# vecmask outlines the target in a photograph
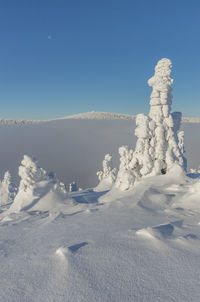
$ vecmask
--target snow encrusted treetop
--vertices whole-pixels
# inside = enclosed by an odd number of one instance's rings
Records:
[[[166,92],[173,83],[173,80],[170,75],[171,75],[172,63],[169,59],[165,58],[164,58],[159,61],[158,62],[155,68],[155,72],[154,76],[149,79],[148,82],[149,86],[150,86],[156,89],[157,91]]]

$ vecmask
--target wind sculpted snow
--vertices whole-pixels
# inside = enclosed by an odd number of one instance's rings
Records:
[[[113,301],[118,302],[127,301],[170,302],[187,301],[196,302],[200,300],[199,284],[200,262],[200,240],[199,236],[200,224],[200,216],[198,204],[200,199],[189,192],[200,190],[193,186],[198,181],[186,177],[180,170],[175,169],[171,174],[151,177],[142,180],[131,190],[125,193],[115,189],[108,192],[95,192],[91,190],[69,193],[67,198],[61,201],[54,196],[54,205],[48,209],[34,210],[30,208],[17,213],[6,213],[5,208],[0,217],[0,258],[1,270],[0,301],[9,302],[38,302],[46,301],[69,302],[86,302],[90,301],[107,302]],[[193,202],[193,207],[189,209],[190,197]]]

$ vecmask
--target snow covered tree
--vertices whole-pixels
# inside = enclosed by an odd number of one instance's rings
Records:
[[[134,170],[130,169],[130,165],[132,158],[133,154],[133,150],[129,150],[128,147],[129,146],[121,146],[119,149],[120,158],[120,162],[119,171],[117,176],[116,185],[117,187],[123,190],[126,190],[133,186],[135,180],[135,176],[133,171]]]
[[[20,184],[19,187],[19,193],[25,192],[23,193],[32,192],[33,193],[35,185],[38,182],[46,180],[49,178],[45,170],[39,167],[37,163],[37,160],[26,155],[24,155],[24,157],[19,168],[19,175],[21,178]]]
[[[15,197],[17,192],[17,188],[11,181],[11,176],[9,171],[6,171],[4,175],[3,181],[0,184],[0,205],[5,205],[13,201],[14,197]]]
[[[99,181],[102,182],[102,181],[106,182],[110,184],[113,184],[115,182],[116,178],[117,171],[116,168],[113,168],[112,157],[110,154],[106,154],[102,164],[103,168],[103,170],[102,171],[98,171],[97,174]]]
[[[67,193],[66,188],[64,184],[59,182],[56,177],[54,173],[50,173],[48,174],[45,170],[38,166],[37,160],[26,155],[24,157],[19,168],[19,172],[18,173],[21,179],[18,192],[14,200],[11,210],[18,211],[25,208],[29,207],[35,202],[44,196],[49,192],[53,192],[58,193],[63,196]]]
[[[157,175],[166,173],[176,164],[185,170],[186,170],[187,163],[184,154],[184,147],[183,132],[178,133],[181,122],[181,113],[177,112],[171,113],[172,97],[172,88],[173,80],[171,77],[172,62],[168,59],[164,58],[157,63],[154,76],[148,80],[148,84],[152,87],[152,92],[150,98],[150,108],[149,117],[142,114],[137,115],[135,134],[137,138],[136,148],[134,152],[126,147],[126,150],[120,151],[120,160],[121,162],[119,172],[117,177],[116,186],[125,190],[133,186],[134,178],[138,179],[147,175]]]
[[[9,171],[6,171],[4,175],[4,177],[2,183],[7,190],[8,192],[9,190],[9,188],[11,184],[11,175]]]

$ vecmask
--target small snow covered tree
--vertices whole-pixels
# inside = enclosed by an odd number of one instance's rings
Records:
[[[69,184],[69,192],[74,192],[78,191],[77,185],[75,181],[73,181],[73,182]]]
[[[9,171],[6,171],[4,175],[4,177],[2,183],[0,185],[0,205],[4,205],[9,203],[13,201],[14,197],[16,196],[17,188],[11,181],[11,176]]]
[[[37,160],[26,155],[24,157],[19,168],[19,175],[21,179],[18,192],[14,200],[11,210],[19,211],[28,207],[37,200],[44,196],[49,192],[56,192],[62,195],[66,193],[66,188],[64,184],[59,182],[56,177],[54,173],[50,173],[48,174],[45,170],[38,166]]]
[[[26,155],[24,155],[24,157],[19,168],[19,175],[21,178],[19,189],[19,193],[25,193],[30,192],[34,195],[33,191],[36,183],[41,181],[46,180],[49,178],[45,170],[39,167],[37,163],[36,159],[30,157]]]
[[[97,174],[99,181],[102,182],[102,181],[106,182],[110,184],[113,184],[115,182],[116,178],[117,171],[116,168],[113,168],[112,157],[110,154],[106,154],[102,164],[103,168],[103,170],[102,171],[98,171]]]
[[[181,113],[177,112],[171,113],[172,97],[172,88],[173,80],[171,77],[172,62],[168,59],[164,58],[157,63],[154,76],[149,79],[148,83],[152,88],[149,117],[142,114],[137,115],[135,134],[137,138],[136,148],[134,152],[126,147],[126,150],[119,149],[120,151],[120,159],[121,163],[116,182],[116,186],[125,190],[130,188],[134,185],[134,180],[147,175],[157,175],[166,173],[176,164],[180,166],[183,170],[186,170],[187,163],[184,154],[184,146],[183,133],[178,131],[180,127],[181,119]]]
[[[133,150],[129,150],[128,147],[129,146],[121,146],[119,149],[120,159],[120,163],[118,175],[117,174],[116,187],[117,187],[123,190],[126,190],[133,186],[135,180],[135,176],[133,171],[134,170],[130,169],[130,165],[132,158],[133,154]]]
[[[7,190],[8,192],[9,190],[9,188],[11,184],[11,175],[9,171],[6,171],[4,175],[4,177],[2,183]]]

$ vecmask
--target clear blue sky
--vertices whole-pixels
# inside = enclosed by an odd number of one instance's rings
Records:
[[[147,79],[152,76],[154,67],[157,61],[164,57],[171,58],[173,65],[173,76],[175,80],[173,87],[173,111],[182,111],[185,116],[200,116],[200,0],[69,0],[0,0],[0,117],[7,118],[17,118],[36,119],[58,117],[90,110],[134,114],[142,112],[147,113],[149,109],[149,97],[151,90],[147,84]]]

